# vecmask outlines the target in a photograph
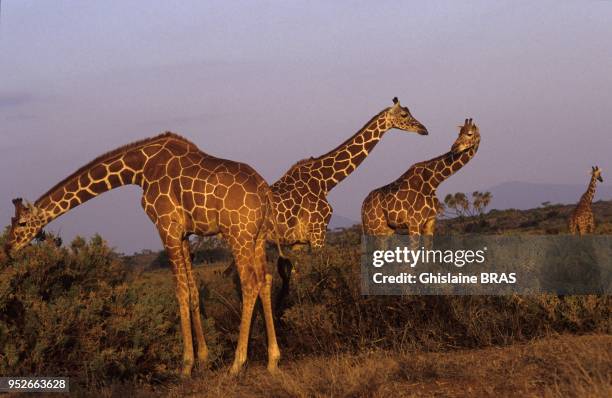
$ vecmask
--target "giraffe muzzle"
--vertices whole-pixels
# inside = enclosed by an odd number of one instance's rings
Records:
[[[427,135],[429,134],[427,129],[424,125],[420,124],[416,127],[416,132],[420,135]]]

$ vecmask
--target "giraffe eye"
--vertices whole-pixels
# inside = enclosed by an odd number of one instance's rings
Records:
[[[402,112],[400,115],[403,117],[407,117],[407,113],[406,112]]]
[[[21,226],[22,227],[27,225],[27,223],[25,222],[18,222],[18,226]]]

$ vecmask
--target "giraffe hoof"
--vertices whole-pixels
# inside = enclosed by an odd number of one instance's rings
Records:
[[[198,352],[198,364],[202,366],[207,364],[208,362],[208,351],[206,350],[207,351]]]
[[[193,359],[189,360],[185,360],[183,361],[183,365],[181,371],[181,377],[184,378],[190,378],[191,376],[193,365]]]
[[[239,365],[233,364],[231,368],[229,370],[229,374],[232,376],[236,376],[241,373],[242,369],[243,369],[242,365]]]
[[[281,372],[277,364],[275,363],[273,364],[268,364],[267,369],[269,373],[273,375],[277,375],[281,373]]]
[[[191,367],[183,367],[182,371],[181,372],[181,378],[185,379],[189,379],[191,377],[191,373],[192,371]]]

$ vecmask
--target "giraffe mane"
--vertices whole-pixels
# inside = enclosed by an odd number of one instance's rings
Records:
[[[382,114],[390,108],[386,108],[374,116],[366,123],[354,134],[333,149],[329,151],[324,154],[317,157],[312,157],[306,158],[299,160],[290,167],[285,174],[286,174],[294,170],[294,168],[319,160],[335,152],[342,147],[346,145],[357,135],[363,132],[365,128],[369,125]]]
[[[423,167],[432,162],[438,161],[441,160],[450,155],[452,155],[451,151],[445,153],[430,159],[422,161],[415,163],[411,166],[410,165],[409,171],[412,170],[417,167]]]
[[[132,142],[109,151],[97,157],[63,179],[38,198],[35,204],[42,198],[47,196],[79,174],[92,167],[93,165],[107,161],[120,154],[123,154],[128,151],[160,141],[171,139],[181,142],[189,146],[193,146],[197,149],[196,145],[187,139],[178,134],[168,131],[152,137],[150,137]]]
[[[308,163],[316,159],[313,157],[308,157],[310,158],[306,158],[299,160],[292,165],[289,169],[290,170],[294,168],[295,167],[300,166],[304,164]]]

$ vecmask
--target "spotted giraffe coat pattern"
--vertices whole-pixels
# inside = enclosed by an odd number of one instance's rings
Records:
[[[362,224],[364,234],[378,236],[388,236],[399,230],[407,230],[410,235],[434,235],[435,221],[439,206],[439,202],[436,196],[436,190],[439,185],[466,164],[477,152],[480,141],[479,129],[470,119],[466,119],[455,142],[450,151],[438,157],[412,165],[406,172],[393,182],[370,192],[362,204]]]
[[[593,166],[591,172],[591,176],[589,184],[586,191],[582,196],[572,213],[569,220],[569,232],[572,234],[578,234],[580,235],[593,233],[595,229],[595,225],[594,216],[592,210],[592,201],[595,194],[597,181],[603,182],[601,171],[598,166]]]
[[[253,307],[258,296],[262,300],[268,336],[269,367],[273,371],[280,355],[271,314],[271,276],[265,272],[265,241],[269,229],[273,230],[271,219],[271,192],[265,180],[248,165],[211,156],[199,150],[197,146],[180,136],[169,132],[127,145],[102,155],[78,170],[53,187],[32,204],[24,204],[21,199],[14,199],[15,211],[5,250],[10,256],[30,241],[46,224],[73,208],[107,191],[128,184],[139,185],[143,191],[141,204],[158,231],[169,258],[176,282],[184,347],[183,374],[189,376],[194,362],[192,330],[198,344],[198,360],[206,361],[208,354],[200,316],[198,288],[192,270],[188,238],[192,234],[206,236],[219,234],[226,239],[232,251],[241,281],[243,300],[242,318],[235,360],[231,370],[236,373],[245,361],[248,337]]]
[[[281,241],[284,245],[307,244],[316,249],[323,247],[328,223],[332,214],[332,209],[327,199],[328,192],[353,172],[368,156],[386,132],[394,128],[423,135],[428,135],[426,127],[413,117],[408,108],[401,105],[398,99],[394,97],[392,106],[385,109],[375,116],[356,133],[333,150],[319,157],[301,160],[294,165],[277,181],[271,186],[274,211]]]

